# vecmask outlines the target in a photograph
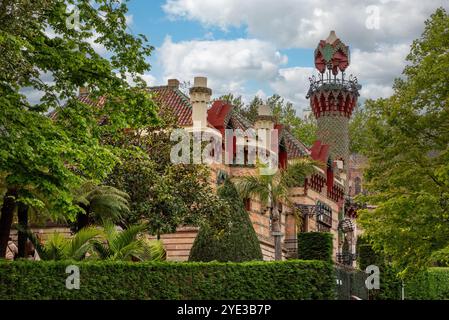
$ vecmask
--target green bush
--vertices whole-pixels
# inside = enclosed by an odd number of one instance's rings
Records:
[[[333,237],[331,233],[319,232],[307,232],[303,233],[298,233],[298,258],[305,260],[321,260],[325,261],[330,262],[332,261]]]
[[[449,299],[449,268],[431,268],[427,270],[422,272],[421,272],[405,282],[405,298],[412,300],[445,300]]]
[[[357,242],[357,255],[358,253],[357,261],[358,267],[363,271],[370,265],[375,265],[379,267],[380,275],[380,289],[376,290],[375,289],[370,291],[370,299],[375,300],[396,300],[401,298],[401,282],[397,276],[397,272],[386,260],[383,254],[374,251],[367,237],[358,237]]]
[[[366,237],[358,237],[357,240],[356,250],[357,252],[357,262],[358,266],[361,270],[365,270],[367,266],[371,265],[375,265],[379,266],[384,265],[384,258],[379,254],[374,251],[371,245]]]
[[[136,263],[119,261],[113,262],[102,261],[95,262],[43,261],[0,261],[0,300],[9,299],[203,299],[334,299],[335,275],[331,264],[320,261],[300,261],[227,263],[211,262],[207,263],[153,262],[142,262]],[[72,263],[80,267],[80,289],[66,289],[65,282],[69,274],[65,273],[66,267]]]
[[[218,193],[219,197],[228,202],[231,208],[231,214],[229,215],[228,228],[222,231],[222,225],[206,227],[201,228],[197,236],[190,252],[189,261],[199,261],[206,262],[210,261],[233,262],[239,262],[257,260],[262,260],[262,254],[260,244],[248,214],[244,207],[243,202],[232,182],[226,180],[223,186],[219,188]]]

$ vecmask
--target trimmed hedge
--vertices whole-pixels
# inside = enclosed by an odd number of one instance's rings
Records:
[[[445,300],[449,299],[449,268],[431,268],[416,275],[405,283],[405,298],[411,300]]]
[[[332,262],[332,258],[333,242],[332,244],[333,237],[331,233],[323,232],[306,232],[298,234],[298,258],[304,260],[320,260],[330,262]]]
[[[224,231],[222,226],[212,226],[200,228],[199,232],[194,242],[190,252],[189,261],[206,262],[213,261],[228,262],[238,262],[258,260],[262,260],[263,258],[259,240],[256,234],[248,213],[245,209],[242,201],[233,183],[229,180],[225,180],[224,185],[218,189],[218,195],[230,205],[231,213],[227,226]],[[220,232],[224,233],[220,237],[215,236]]]
[[[7,299],[151,299],[317,299],[333,299],[335,292],[335,277],[332,265],[321,261],[309,261],[291,260],[293,261],[270,262],[221,263],[217,262],[201,263],[159,262],[138,263],[126,262],[85,262],[55,261],[28,261],[0,262],[0,300]],[[70,263],[80,267],[80,289],[67,289],[64,284],[68,275],[65,270]]]

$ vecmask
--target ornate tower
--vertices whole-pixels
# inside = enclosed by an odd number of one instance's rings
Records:
[[[336,35],[334,31],[331,31],[327,39],[319,42],[314,54],[316,68],[319,72],[318,79],[314,76],[310,79],[311,84],[307,96],[310,100],[310,105],[313,113],[317,120],[318,131],[317,134],[318,138],[322,143],[330,146],[330,155],[332,161],[339,160],[343,160],[343,172],[347,173],[349,158],[349,131],[348,126],[349,120],[356,105],[361,87],[357,82],[357,78],[352,76],[345,80],[345,71],[350,62],[350,54],[349,47],[344,44]]]

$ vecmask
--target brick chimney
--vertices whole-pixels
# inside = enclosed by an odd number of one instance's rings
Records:
[[[178,89],[180,84],[179,80],[175,79],[168,79],[167,86],[171,88]]]
[[[207,110],[210,100],[212,93],[211,89],[207,87],[207,77],[194,77],[194,85],[189,89],[190,96],[190,100],[192,107],[192,122],[194,126],[207,127]]]

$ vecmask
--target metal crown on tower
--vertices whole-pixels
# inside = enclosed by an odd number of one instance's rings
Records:
[[[319,42],[314,54],[316,68],[319,72],[318,79],[314,76],[310,78],[311,85],[307,96],[310,100],[310,104],[315,117],[318,118],[323,115],[343,115],[349,118],[354,110],[361,87],[358,83],[356,77],[350,76],[345,80],[345,71],[350,63],[350,50],[336,35],[334,31],[331,31],[327,39]]]

